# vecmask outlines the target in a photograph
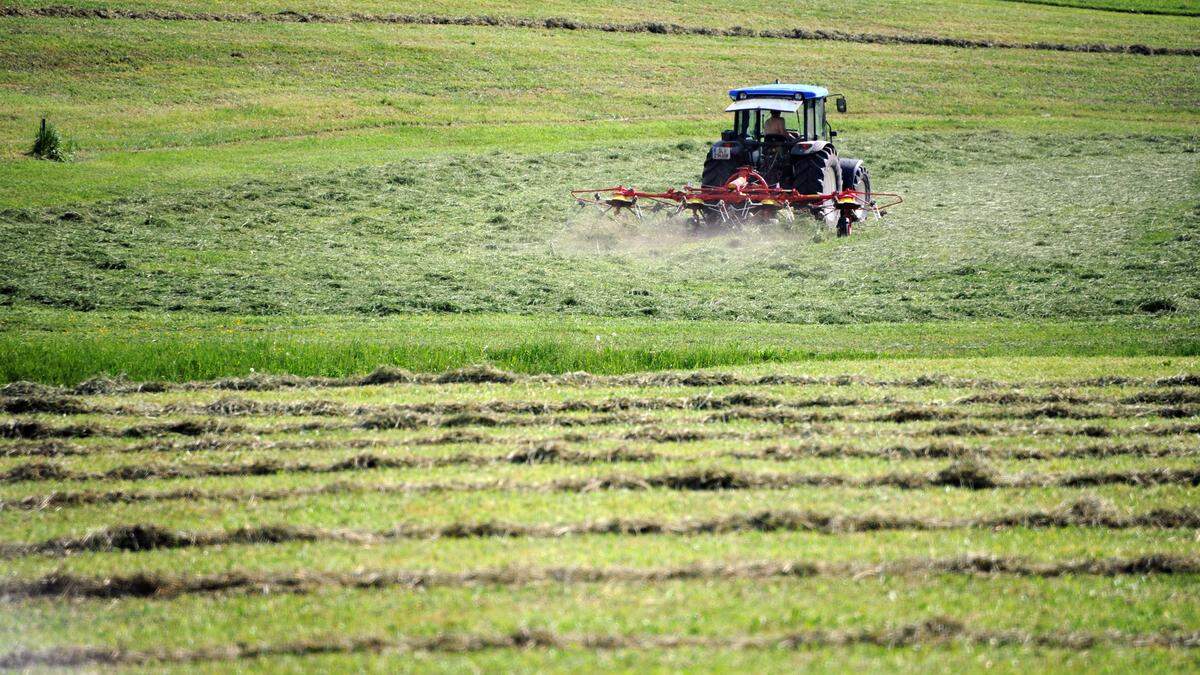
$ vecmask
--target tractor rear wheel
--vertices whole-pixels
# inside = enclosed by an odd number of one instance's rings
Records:
[[[703,168],[701,182],[703,186],[724,187],[732,175],[740,166],[739,162],[728,160],[715,160],[710,157],[706,161]]]
[[[831,194],[841,191],[841,171],[836,151],[830,143],[823,147],[812,153],[795,157],[792,167],[794,179],[793,188],[802,194]],[[827,227],[833,227],[837,221],[838,212],[831,201],[813,207],[814,213],[818,219],[824,220]]]
[[[840,189],[840,169],[836,151],[831,144],[809,154],[795,157],[793,164],[793,188],[803,194],[826,194],[836,192]]]
[[[843,190],[851,190],[862,194],[856,195],[856,199],[862,207],[854,210],[856,223],[864,221],[870,213],[872,201],[870,177],[866,167],[855,160],[848,160],[856,162],[851,171],[843,171]]]

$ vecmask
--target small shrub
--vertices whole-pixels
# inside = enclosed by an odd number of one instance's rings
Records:
[[[67,162],[73,157],[74,149],[71,143],[63,140],[60,134],[54,125],[43,122],[35,139],[33,146],[28,154],[36,158],[60,162]]]

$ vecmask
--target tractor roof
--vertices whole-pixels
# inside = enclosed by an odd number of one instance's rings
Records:
[[[800,100],[777,98],[748,98],[735,101],[726,108],[724,112],[730,112],[744,110],[770,110],[784,112],[796,112],[803,104]]]
[[[729,91],[730,98],[735,101],[751,98],[773,98],[802,99],[825,98],[830,94],[826,88],[817,86],[796,84],[769,84],[756,86],[733,89]]]

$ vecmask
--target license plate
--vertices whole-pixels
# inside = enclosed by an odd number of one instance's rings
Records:
[[[723,146],[714,146],[712,152],[712,158],[716,160],[728,160],[731,156],[731,148]]]

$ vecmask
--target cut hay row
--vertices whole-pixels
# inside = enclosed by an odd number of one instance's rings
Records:
[[[973,628],[949,618],[937,617],[917,623],[878,629],[813,630],[773,635],[577,635],[526,631],[502,635],[450,633],[426,637],[347,637],[316,641],[267,644],[244,644],[188,649],[129,650],[107,647],[62,647],[39,650],[21,650],[0,654],[0,668],[118,666],[188,664],[212,661],[234,661],[276,656],[401,652],[463,653],[503,649],[650,650],[705,648],[737,650],[798,649],[826,646],[868,645],[895,648],[929,645],[962,644],[984,647],[1017,646],[1079,651],[1105,647],[1151,647],[1193,649],[1200,647],[1200,633],[1194,632],[1136,634],[1111,631],[1096,633],[1061,631],[1045,633]]]
[[[399,493],[504,491],[513,492],[591,492],[601,490],[702,490],[790,489],[808,487],[842,487],[864,489],[886,487],[916,490],[946,487],[973,489],[1073,488],[1106,485],[1200,485],[1200,468],[1097,471],[1065,473],[1025,473],[1004,475],[982,463],[964,459],[935,472],[891,472],[866,476],[814,473],[773,473],[706,469],[645,475],[616,474],[581,478],[564,478],[540,483],[497,479],[470,481],[433,481],[379,485],[376,489]],[[132,464],[101,472],[71,470],[50,462],[36,462],[18,465],[0,474],[0,482],[15,483],[61,481],[121,480],[128,481],[214,477],[240,477],[285,474],[322,474],[397,469],[422,468],[422,463],[408,458],[363,454],[330,463],[257,461],[251,463],[168,466]],[[650,461],[643,455],[615,451],[606,458],[589,454],[564,455],[573,464]],[[0,501],[0,508],[10,505]]]
[[[913,34],[856,33],[838,30],[797,28],[780,29],[724,28],[689,26],[663,22],[603,23],[561,18],[529,18],[494,16],[454,16],[362,13],[336,14],[285,10],[274,14],[193,12],[166,10],[136,10],[120,8],[84,8],[52,5],[39,7],[0,7],[0,15],[9,17],[143,20],[164,21],[203,21],[229,23],[252,23],[271,22],[337,24],[370,23],[420,25],[484,26],[554,30],[602,31],[612,33],[646,33],[669,35],[772,39],[833,41],[866,44],[893,44],[939,46],[972,49],[1011,49],[1147,55],[1200,55],[1200,49],[1150,46],[1139,44],[1080,44],[967,39]]]
[[[580,431],[534,438],[494,436],[461,429],[430,436],[418,436],[395,440],[375,437],[350,437],[339,439],[291,439],[269,440],[254,436],[202,434],[195,440],[178,440],[157,438],[139,443],[105,442],[82,444],[57,438],[0,443],[0,457],[35,456],[52,457],[115,453],[187,453],[213,451],[290,451],[418,447],[448,445],[475,445],[541,443],[587,443],[609,441],[627,441],[655,444],[719,441],[752,442],[800,438],[834,434],[835,430],[825,425],[807,425],[749,431],[703,428],[645,426],[626,431],[584,433]],[[1096,438],[1170,437],[1200,434],[1200,423],[1144,424],[1123,429],[1097,425],[1030,424],[1010,425],[955,423],[934,426],[926,429],[897,429],[891,432],[894,436],[943,438],[948,437],[998,438],[1020,436],[1032,436],[1050,440],[1075,437]],[[904,454],[909,450],[899,449],[897,453]]]
[[[38,413],[66,415],[89,414],[95,415],[160,417],[169,415],[248,416],[324,416],[357,417],[412,414],[441,416],[469,414],[547,414],[577,412],[604,413],[637,410],[714,410],[745,406],[757,407],[822,408],[902,403],[920,406],[920,401],[898,402],[888,398],[881,400],[823,397],[799,400],[788,400],[745,392],[720,396],[664,397],[619,397],[596,400],[532,401],[504,401],[389,404],[385,405],[349,404],[326,400],[276,402],[237,398],[222,398],[207,404],[179,403],[160,405],[145,403],[111,405],[89,404],[72,397],[48,398],[17,397],[0,399],[0,410],[11,414]]]
[[[322,464],[307,462],[290,463],[262,460],[247,464],[192,464],[171,466],[139,463],[119,466],[102,472],[73,471],[57,464],[43,462],[19,465],[0,473],[0,482],[48,481],[57,480],[135,480],[271,475],[283,473],[335,473],[360,470],[434,468],[453,466],[484,466],[502,464],[526,465],[539,464],[587,465],[598,464],[644,463],[662,460],[657,455],[620,448],[608,451],[578,452],[547,444],[493,456],[477,455],[462,453],[445,457],[433,457],[360,454],[338,461]]]
[[[0,422],[0,438],[20,439],[109,437],[114,438],[142,438],[166,435],[189,435],[249,433],[262,434],[298,433],[307,431],[380,430],[412,430],[437,428],[488,427],[575,427],[621,425],[649,425],[662,422],[661,418],[624,412],[565,415],[464,413],[444,416],[402,412],[372,415],[356,421],[352,417],[287,424],[249,425],[231,422],[222,417],[149,423],[129,426],[107,426],[93,423],[58,425],[27,418],[13,418]],[[1009,421],[1056,419],[1095,420],[1138,418],[1184,419],[1200,417],[1200,409],[1195,406],[1146,408],[1105,407],[1101,408],[1052,405],[1030,408],[966,411],[941,406],[903,407],[881,412],[852,413],[828,411],[798,411],[776,407],[736,407],[697,419],[687,418],[683,421],[716,424],[744,421],[774,424],[857,423],[882,423],[905,424],[913,422],[990,420]]]
[[[456,436],[451,441],[440,437],[394,441],[383,439],[306,439],[291,441],[273,441],[258,439],[212,439],[187,443],[167,442],[113,446],[50,442],[40,442],[0,446],[0,457],[94,457],[112,454],[166,454],[276,452],[332,452],[371,449],[407,454],[387,455],[386,459],[407,467],[484,466],[510,464],[589,464],[626,462],[691,462],[720,459],[757,460],[787,462],[809,459],[856,458],[907,459],[1003,459],[1010,460],[1097,459],[1117,457],[1159,458],[1179,458],[1200,456],[1200,445],[1156,445],[1132,442],[1094,442],[1076,446],[1056,445],[1048,448],[971,445],[951,441],[917,444],[894,444],[877,447],[864,447],[846,443],[818,443],[778,444],[743,450],[736,449],[754,441],[773,440],[784,434],[774,433],[765,438],[743,438],[728,447],[682,454],[658,452],[647,447],[630,447],[623,444],[607,450],[587,451],[572,449],[573,443],[558,439],[512,439]],[[445,444],[464,445],[508,445],[514,449],[500,454],[461,452],[443,456],[408,454],[420,448]],[[109,470],[105,475],[127,475],[119,470]],[[601,440],[624,440],[618,436],[614,439],[591,438],[583,443]]]
[[[1032,472],[1003,475],[985,464],[963,459],[933,473],[893,472],[868,476],[852,476],[840,474],[764,473],[710,469],[642,476],[617,474],[583,478],[565,478],[543,483],[502,480],[428,482],[392,485],[396,492],[462,492],[492,490],[514,491],[581,492],[600,490],[642,490],[651,489],[694,490],[783,489],[803,487],[826,487],[926,489],[936,487],[957,487],[973,489],[1051,487],[1077,487],[1120,484],[1127,485],[1200,484],[1200,468],[1053,473]],[[75,481],[131,481],[217,477],[241,477],[286,474],[323,474],[462,465],[486,465],[477,456],[463,455],[447,458],[406,457],[365,453],[328,463],[261,460],[248,463],[183,464],[177,465],[136,463],[123,465],[99,472],[71,469],[55,462],[40,461],[18,464],[0,473],[0,482],[13,483]],[[536,447],[518,451],[490,462],[523,465],[554,463],[573,465],[648,463],[662,458],[632,450],[617,449],[605,452],[585,453],[550,447]]]
[[[430,415],[483,414],[545,414],[575,412],[599,413],[638,410],[720,410],[734,408],[784,408],[799,409],[893,405],[917,407],[930,404],[943,405],[937,401],[898,400],[890,395],[876,398],[822,396],[794,399],[743,391],[719,395],[712,394],[684,397],[612,397],[598,400],[570,399],[559,401],[499,400],[493,401],[390,404],[352,404],[322,399],[299,401],[265,401],[233,397],[224,397],[208,403],[179,402],[166,404],[138,403],[108,404],[89,403],[77,397],[0,397],[0,412],[12,414],[42,413],[47,414],[163,417],[169,415],[256,416],[347,416],[390,415],[406,413]],[[1121,397],[1085,395],[1070,391],[1053,391],[1037,394],[1015,391],[981,393],[953,399],[944,405],[1048,405],[1052,404],[1124,406],[1200,404],[1200,389],[1175,388],[1142,392]]]
[[[98,491],[60,491],[0,500],[0,510],[39,510],[97,504],[141,503],[189,500],[240,502],[278,501],[325,495],[373,494],[377,495],[464,492],[540,492],[585,493],[603,490],[668,490],[691,491],[766,490],[837,487],[860,489],[887,487],[915,490],[942,488],[983,489],[1082,488],[1109,485],[1149,486],[1164,485],[1197,486],[1200,482],[1200,469],[1154,469],[1141,471],[1084,472],[1071,474],[1025,474],[1001,476],[972,464],[968,466],[952,466],[935,473],[891,473],[862,477],[833,474],[772,474],[711,470],[643,476],[619,475],[537,482],[494,480],[372,484],[337,482],[308,487],[254,490],[216,490],[193,488],[148,492],[126,490]],[[267,475],[272,473],[269,466],[245,465],[245,475]],[[343,467],[345,471],[362,470],[353,468]]]
[[[213,575],[165,575],[145,573],[99,577],[55,573],[32,579],[0,579],[0,599],[11,601],[32,598],[111,599],[131,597],[165,599],[184,595],[238,592],[251,594],[306,593],[325,588],[371,589],[488,586],[515,586],[546,583],[658,583],[676,580],[767,579],[823,576],[861,578],[876,576],[957,574],[962,575],[1003,575],[1051,578],[1069,575],[1109,576],[1199,574],[1200,557],[1149,554],[1135,557],[1109,557],[1047,562],[1032,561],[1024,557],[975,555],[940,558],[912,558],[879,563],[852,562],[832,563],[813,561],[701,564],[663,568],[593,567],[511,568],[448,572],[370,570],[345,573],[310,571],[271,573],[239,571]]]
[[[340,378],[267,375],[181,383],[155,382],[134,382],[106,377],[93,378],[70,388],[19,381],[0,386],[0,396],[50,398],[66,395],[110,395],[204,390],[257,391],[356,387],[401,384],[509,384],[517,382],[576,387],[689,387],[828,386],[858,386],[926,389],[935,388],[994,390],[1027,387],[1081,388],[1112,387],[1158,388],[1163,387],[1200,387],[1200,374],[1189,373],[1157,378],[1116,376],[1026,383],[936,375],[926,375],[910,378],[886,379],[852,375],[817,376],[774,374],[751,376],[700,370],[627,375],[594,375],[586,373],[570,373],[562,375],[523,375],[484,366],[454,370],[439,374],[419,374],[393,368],[380,368],[365,376]]]
[[[1137,528],[1170,529],[1200,529],[1200,509],[1157,509],[1125,516],[1094,500],[1083,499],[1052,510],[1032,510],[966,518],[942,518],[879,514],[860,515],[789,510],[763,511],[704,519],[663,520],[615,519],[563,524],[522,524],[491,521],[459,522],[437,525],[406,524],[379,531],[298,527],[289,525],[270,525],[209,532],[179,531],[149,523],[108,528],[79,537],[55,538],[33,543],[0,542],[0,555],[9,558],[36,555],[64,556],[82,552],[145,551],[167,549],[308,542],[371,544],[389,541],[488,538],[531,538],[542,539],[594,535],[651,536],[689,536],[743,532],[811,532],[829,534],[887,531],[936,531],[969,529],[1024,528],[1044,529],[1080,527],[1120,530]]]
[[[1193,406],[1174,406],[1153,408],[1142,406],[1134,408],[1123,406],[1079,406],[1051,405],[1022,408],[1003,407],[992,410],[960,410],[946,405],[930,405],[902,407],[882,412],[856,415],[839,412],[798,412],[777,408],[735,407],[705,417],[703,423],[743,421],[756,421],[772,423],[861,422],[888,422],[900,424],[925,421],[978,420],[998,421],[1052,419],[1097,420],[1150,417],[1158,417],[1167,419],[1200,417],[1200,409]]]

